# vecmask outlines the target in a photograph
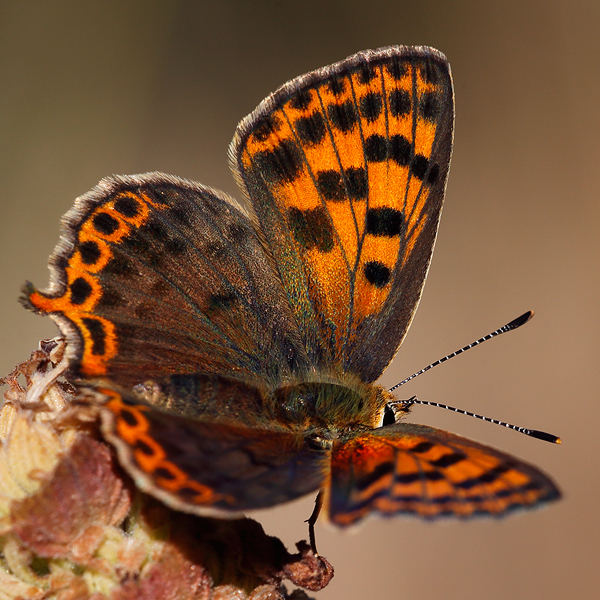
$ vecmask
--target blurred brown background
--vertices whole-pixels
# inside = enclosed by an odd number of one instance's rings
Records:
[[[162,170],[238,194],[226,163],[226,150],[236,125],[266,95],[288,79],[361,50],[395,43],[432,45],[445,52],[452,64],[456,90],[456,137],[446,205],[429,280],[411,332],[383,381],[388,385],[531,308],[538,312],[533,322],[416,380],[401,391],[403,397],[413,394],[561,435],[563,446],[554,446],[478,421],[426,407],[415,408],[413,420],[445,428],[497,446],[538,465],[553,476],[565,492],[562,503],[497,522],[429,524],[410,519],[370,520],[354,535],[317,527],[319,549],[336,567],[336,577],[319,598],[439,599],[596,598],[600,582],[600,442],[598,278],[599,236],[600,4],[595,0],[469,2],[462,0],[409,2],[308,0],[296,3],[271,0],[72,2],[0,3],[0,373],[6,373],[36,347],[38,339],[56,334],[52,322],[27,313],[15,301],[25,278],[43,287],[48,280],[47,257],[58,240],[58,221],[74,200],[106,175]],[[304,520],[313,508],[309,499],[259,515],[268,533],[281,537],[289,546],[306,535]]]

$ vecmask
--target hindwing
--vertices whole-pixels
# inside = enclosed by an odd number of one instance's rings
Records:
[[[560,492],[552,481],[540,470],[503,452],[442,430],[415,424],[398,423],[363,434],[335,444],[332,451],[330,485],[326,490],[325,506],[332,522],[341,526],[352,525],[369,514],[376,513],[386,516],[403,513],[417,515],[426,519],[433,519],[451,516],[465,518],[481,515],[502,516],[516,509],[529,507],[560,498]]]

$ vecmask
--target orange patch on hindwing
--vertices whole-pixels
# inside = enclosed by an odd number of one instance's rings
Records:
[[[167,452],[152,436],[151,423],[144,414],[152,409],[143,405],[136,405],[125,403],[116,391],[108,389],[98,390],[110,398],[104,407],[112,412],[115,423],[114,427],[120,439],[125,443],[133,465],[152,481],[152,485],[178,496],[182,500],[201,506],[209,506],[219,502],[233,504],[234,499],[227,495],[217,493],[211,488],[191,478],[179,467],[169,460]]]

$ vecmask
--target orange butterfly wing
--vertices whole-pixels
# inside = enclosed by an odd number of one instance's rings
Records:
[[[427,519],[449,516],[467,518],[479,515],[501,516],[519,508],[529,507],[560,498],[560,492],[549,478],[538,469],[502,452],[454,434],[422,425],[400,423],[384,427],[335,444],[332,451],[330,485],[326,487],[325,507],[332,522],[340,526],[352,525],[372,512],[387,516],[402,513],[414,514]]]
[[[313,362],[321,367],[339,365],[343,371],[353,371],[366,381],[375,381],[392,358],[407,331],[420,298],[435,241],[450,160],[453,125],[453,94],[449,66],[442,54],[427,48],[394,47],[358,53],[346,60],[290,81],[260,104],[240,125],[229,152],[232,166],[256,213],[257,221],[272,252],[289,301]]]

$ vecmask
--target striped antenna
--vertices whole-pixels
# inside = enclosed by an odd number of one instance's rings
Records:
[[[390,393],[409,381],[454,357],[486,341],[505,333],[516,329],[528,322],[534,315],[533,311],[527,311],[527,312],[503,326],[487,335],[448,355],[434,362],[395,385],[389,389]]]
[[[404,409],[408,409],[415,404],[431,406],[442,408],[506,427],[534,438],[554,443],[561,444],[561,439],[555,435],[540,431],[517,426],[506,422],[491,418],[447,405],[435,402],[419,400],[415,395],[407,400],[398,400],[389,402],[387,406],[391,408],[400,407]],[[390,392],[398,388],[418,376],[456,356],[486,341],[504,333],[518,328],[530,320],[533,316],[533,311],[529,311],[500,328],[462,348],[427,366],[389,389]]]
[[[491,418],[447,405],[435,402],[419,400],[415,395],[411,398],[403,401],[393,401],[387,404],[391,407],[400,406],[406,409],[415,404],[431,406],[446,409],[496,424],[501,425],[534,438],[558,444],[562,443],[560,438],[552,434],[537,430],[533,430],[526,428],[517,426],[506,422]]]

